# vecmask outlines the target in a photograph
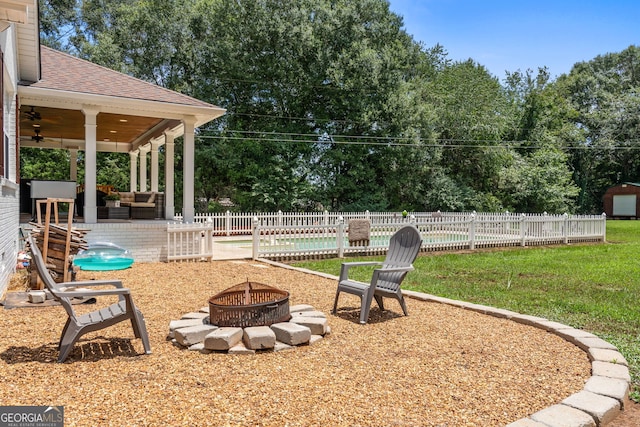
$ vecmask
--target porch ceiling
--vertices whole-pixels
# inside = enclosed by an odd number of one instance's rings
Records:
[[[96,142],[98,151],[126,152],[135,150],[168,131],[179,137],[183,132],[183,121],[190,121],[196,128],[226,113],[224,109],[205,102],[132,77],[47,47],[40,46],[41,78],[37,81],[21,81],[18,86],[20,141],[22,147],[67,148],[85,149],[85,110],[96,113]],[[157,138],[161,144],[163,138]]]
[[[26,147],[59,148],[76,148],[83,149],[85,136],[84,115],[82,111],[78,110],[22,105],[20,109],[20,132],[21,146]],[[100,113],[97,117],[97,142],[99,151],[124,152],[135,150],[138,146],[146,143],[151,139],[161,136],[164,131],[180,126],[180,120],[165,119],[124,114]],[[35,140],[36,130],[43,140]]]

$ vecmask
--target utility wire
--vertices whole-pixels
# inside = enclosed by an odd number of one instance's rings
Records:
[[[634,146],[613,145],[609,146],[600,146],[588,145],[581,142],[566,142],[562,145],[539,141],[517,141],[513,140],[505,141],[453,139],[433,139],[426,143],[420,138],[411,142],[397,142],[403,139],[407,140],[411,138],[338,135],[332,135],[327,139],[320,139],[321,135],[289,134],[280,134],[255,132],[258,136],[254,138],[244,136],[214,135],[197,135],[201,139],[247,141],[260,141],[299,144],[328,144],[361,146],[384,147],[431,148],[494,148],[539,149],[551,145],[568,150],[640,150],[640,140],[629,141],[627,143],[638,144]],[[341,138],[366,139],[366,141],[343,140]],[[291,138],[291,136],[302,136],[314,139],[305,139]],[[378,142],[371,141],[372,139],[383,140]]]
[[[241,116],[253,118],[264,118],[276,120],[287,120],[299,122],[301,121],[308,122],[313,122],[334,123],[367,126],[371,126],[373,122],[381,126],[389,123],[383,120],[376,120],[367,123],[353,120],[345,119],[322,118],[314,117],[306,117],[290,116],[270,114],[248,113],[240,113],[231,111],[227,111],[223,117],[224,118],[234,116]],[[517,132],[526,131],[530,131],[533,129],[523,127],[511,126],[503,130],[508,131],[512,131]]]

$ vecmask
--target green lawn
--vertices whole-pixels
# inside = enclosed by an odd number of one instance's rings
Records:
[[[632,399],[640,402],[640,221],[607,221],[607,244],[576,244],[548,247],[512,248],[501,250],[480,250],[473,253],[424,253],[415,261],[416,270],[408,275],[403,287],[444,297],[509,309],[520,313],[540,316],[592,332],[616,346],[629,362],[633,386]],[[338,275],[342,259],[294,263],[297,266]],[[369,280],[370,272],[362,271],[359,280]]]

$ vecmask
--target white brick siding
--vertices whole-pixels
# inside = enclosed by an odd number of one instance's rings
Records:
[[[15,25],[10,25],[0,33],[0,47],[4,54],[4,70],[0,70],[4,76],[3,83],[4,92],[0,96],[4,106],[3,110],[4,114],[3,118],[4,128],[0,135],[0,143],[4,144],[4,133],[8,138],[9,144],[7,153],[5,155],[8,161],[6,165],[6,178],[0,176],[0,296],[4,293],[7,288],[11,276],[15,271],[18,251],[23,247],[19,239],[19,203],[20,197],[17,173],[16,122],[17,62],[15,40]]]
[[[135,262],[158,262],[167,260],[167,224],[163,222],[159,221],[154,223],[141,223],[143,222],[120,223],[74,224],[75,228],[90,230],[86,235],[86,239],[89,243],[100,242],[110,242],[129,250],[134,258]]]

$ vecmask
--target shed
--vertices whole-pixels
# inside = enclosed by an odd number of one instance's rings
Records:
[[[607,189],[603,197],[604,211],[608,218],[612,218],[637,219],[640,215],[640,183],[636,183],[626,182]]]

